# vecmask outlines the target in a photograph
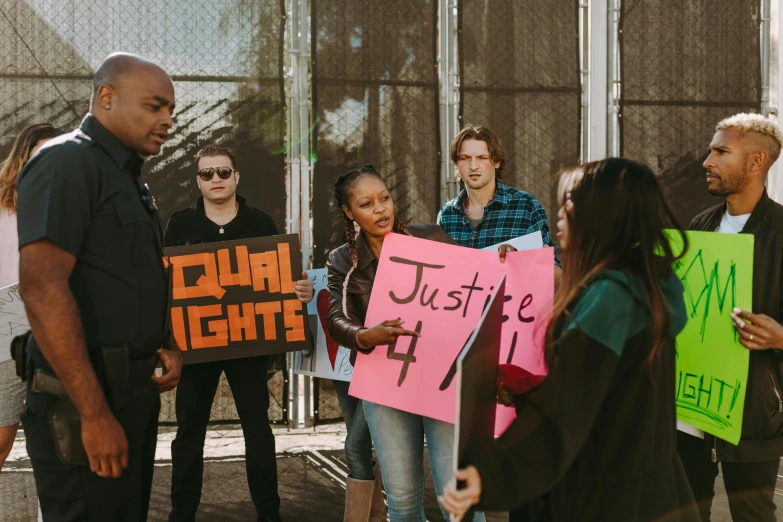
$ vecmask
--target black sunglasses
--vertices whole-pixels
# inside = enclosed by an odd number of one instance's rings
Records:
[[[227,167],[208,167],[198,171],[198,176],[204,181],[210,181],[213,177],[215,173],[223,180],[228,179],[232,174],[236,172],[234,169]]]

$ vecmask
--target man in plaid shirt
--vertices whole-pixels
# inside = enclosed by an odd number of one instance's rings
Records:
[[[505,165],[505,156],[500,139],[489,129],[479,125],[466,125],[452,142],[450,150],[452,160],[457,168],[457,175],[465,185],[465,189],[455,198],[445,204],[438,214],[437,223],[462,246],[479,249],[507,241],[540,230],[544,246],[555,246],[550,234],[546,212],[537,199],[528,193],[503,184],[498,180]],[[537,500],[511,511],[511,520],[525,520],[540,508]],[[559,262],[555,255],[555,285],[559,284],[561,273]],[[502,245],[499,249],[501,260],[505,259],[505,252],[516,250],[511,245]]]
[[[505,156],[500,139],[489,129],[479,125],[466,125],[451,143],[451,157],[457,169],[457,174],[466,186],[456,198],[446,203],[439,212],[437,223],[462,246],[480,249],[540,230],[544,246],[555,246],[550,234],[546,212],[536,198],[526,192],[502,184],[499,180],[505,164]]]

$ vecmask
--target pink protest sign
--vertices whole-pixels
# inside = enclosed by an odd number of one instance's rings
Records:
[[[385,240],[365,323],[368,327],[389,319],[403,318],[405,328],[420,332],[421,338],[400,337],[395,344],[377,347],[372,353],[358,356],[349,394],[362,399],[448,422],[455,422],[456,390],[455,382],[457,357],[478,323],[484,307],[502,274],[507,273],[500,363],[516,364],[535,374],[544,375],[546,371],[543,356],[545,324],[552,306],[554,287],[554,256],[552,247],[508,254],[505,263],[500,263],[497,253],[471,249],[391,233]],[[514,409],[499,406],[495,433],[501,434],[514,419]]]

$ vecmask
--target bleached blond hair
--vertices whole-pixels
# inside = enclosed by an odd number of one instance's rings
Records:
[[[763,140],[768,143],[766,148],[771,160],[770,164],[775,162],[779,156],[783,143],[783,133],[780,128],[774,121],[759,114],[747,113],[740,113],[724,119],[717,124],[716,131],[732,129],[736,129],[744,133],[756,133],[768,139]]]

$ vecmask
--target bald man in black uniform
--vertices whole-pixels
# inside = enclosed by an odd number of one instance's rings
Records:
[[[158,154],[173,124],[174,90],[170,77],[157,65],[133,54],[117,53],[107,57],[96,72],[90,110],[77,130],[51,141],[23,168],[18,185],[18,222],[20,253],[20,289],[33,332],[26,345],[27,409],[22,419],[44,520],[48,522],[75,521],[146,521],[149,505],[160,403],[159,393],[177,386],[183,359],[168,329],[169,277],[163,262],[161,226],[150,191],[139,180],[144,157]],[[153,372],[159,362],[164,374],[157,378]]]

